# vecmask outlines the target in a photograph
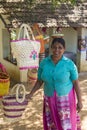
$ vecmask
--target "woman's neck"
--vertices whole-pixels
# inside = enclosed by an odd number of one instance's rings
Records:
[[[62,57],[57,57],[52,55],[52,59],[55,64],[57,64]]]

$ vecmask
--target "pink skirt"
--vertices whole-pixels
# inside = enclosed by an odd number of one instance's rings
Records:
[[[54,95],[52,97],[44,96],[44,100],[43,113],[43,120],[44,130],[81,130],[81,127],[80,118],[76,110],[76,101],[74,89],[72,89],[68,95],[64,96],[58,96],[56,92],[54,92]]]

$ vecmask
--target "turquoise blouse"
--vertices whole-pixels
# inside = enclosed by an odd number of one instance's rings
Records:
[[[44,94],[48,96],[52,96],[55,90],[59,96],[67,95],[70,91],[72,89],[73,85],[72,81],[78,79],[78,73],[77,68],[73,61],[64,56],[61,59],[57,64],[54,64],[54,63],[51,58],[51,56],[50,56],[46,58],[40,62],[40,65],[38,71],[38,79],[44,81]]]

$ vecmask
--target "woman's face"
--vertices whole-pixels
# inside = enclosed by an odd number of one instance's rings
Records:
[[[52,52],[54,57],[58,57],[61,58],[65,50],[65,49],[61,43],[56,42],[56,44],[55,42],[52,46]]]

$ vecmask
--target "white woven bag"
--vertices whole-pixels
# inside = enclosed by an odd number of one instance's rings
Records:
[[[7,121],[11,121],[10,122],[14,121],[14,122],[19,120],[21,117],[28,103],[28,100],[26,99],[25,98],[26,93],[25,88],[26,87],[22,84],[16,84],[15,87],[14,85],[10,95],[6,96],[3,97],[2,102],[2,107],[4,115],[4,119]]]
[[[36,68],[38,68],[39,64],[39,58],[40,46],[40,42],[35,40],[33,33],[29,25],[25,24],[22,24],[19,30],[18,39],[16,40],[11,41],[11,44],[12,52],[15,56],[17,60],[17,65],[18,65],[20,69]]]

